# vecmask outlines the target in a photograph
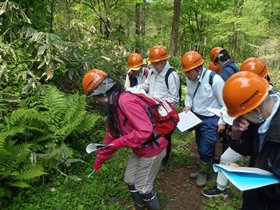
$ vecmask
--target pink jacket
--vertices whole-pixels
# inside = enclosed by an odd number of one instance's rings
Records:
[[[121,137],[119,137],[122,147],[131,148],[136,155],[140,156],[149,157],[154,156],[162,152],[166,147],[168,143],[164,137],[160,137],[159,141],[160,145],[158,146],[154,144],[142,146],[146,141],[150,139],[153,131],[153,127],[151,122],[149,118],[144,109],[144,107],[148,106],[146,103],[136,96],[130,93],[125,92],[120,95],[119,100],[119,106],[117,109],[117,116],[120,128]],[[97,156],[100,160],[104,161],[113,155],[116,152],[110,149],[109,149],[106,149],[98,151]],[[107,131],[103,141],[104,144],[108,145],[113,139],[107,129]],[[127,117],[128,121],[125,125],[123,123]]]

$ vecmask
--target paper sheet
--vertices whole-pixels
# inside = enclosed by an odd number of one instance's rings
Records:
[[[248,167],[235,167],[217,164],[213,164],[213,168],[215,172],[220,171],[230,180],[232,184],[242,191],[247,190],[258,188],[269,185],[274,184],[278,184],[280,183],[280,179],[275,176],[271,173],[267,171],[258,168]]]
[[[137,93],[145,94],[146,96],[146,94],[145,90],[140,88],[134,87],[130,88],[127,88],[126,90],[131,92],[132,93],[136,93],[139,94]]]
[[[182,132],[183,132],[192,128],[202,122],[194,113],[190,111],[186,112],[182,111],[184,112],[179,113],[179,121],[177,125],[177,128]]]
[[[211,108],[205,108],[209,111],[223,119],[227,124],[232,125],[235,118],[236,117],[232,117],[227,114],[227,110],[225,108],[221,109]]]

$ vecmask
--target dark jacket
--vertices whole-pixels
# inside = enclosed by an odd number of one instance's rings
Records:
[[[227,61],[224,65],[221,70],[220,75],[224,81],[228,81],[226,80],[235,73],[239,72],[240,71],[239,69],[232,60],[228,60],[230,61]]]
[[[256,161],[258,153],[258,146],[259,136],[258,131],[259,125],[250,123],[247,130],[242,134],[241,138],[237,140],[232,140],[229,135],[228,137],[229,141],[229,147],[232,149],[236,152],[244,156],[250,156],[250,161],[249,166],[251,167],[255,167],[256,165]],[[231,128],[232,127],[228,128],[231,129]]]

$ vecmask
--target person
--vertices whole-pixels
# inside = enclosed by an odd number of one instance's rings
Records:
[[[240,71],[239,69],[231,58],[227,50],[221,47],[215,47],[211,50],[210,54],[210,58],[214,65],[218,66],[222,70],[220,70],[219,74],[225,82],[230,76],[231,76],[235,73],[239,72]],[[220,136],[222,140],[223,145],[222,152],[224,153],[228,148],[228,142],[227,137],[225,132],[224,132],[220,134]],[[232,152],[233,159],[236,156],[238,156],[238,154],[234,153],[233,155],[234,151],[230,151]],[[227,130],[228,126],[227,125],[225,130]]]
[[[231,58],[227,50],[223,48],[219,47],[216,47],[212,49],[210,53],[210,58],[211,60],[214,64],[215,65],[221,68],[221,70],[219,74],[223,79],[225,81],[236,72],[239,72],[239,69]]]
[[[229,137],[229,148],[223,153],[221,157],[220,164],[222,164],[226,165],[237,161],[243,156],[251,156],[252,161],[253,160],[252,156],[255,156],[250,153],[246,152],[247,151],[246,147],[255,147],[251,141],[252,140],[246,140],[246,144],[242,146],[238,144],[236,144],[236,141],[231,141],[232,137],[230,135]],[[266,79],[269,78],[268,75],[269,69],[265,63],[259,59],[257,58],[252,57],[247,59],[242,63],[240,67],[240,71],[247,71],[252,72]],[[226,198],[228,196],[226,191],[226,187],[228,182],[228,180],[224,175],[222,172],[218,172],[217,178],[216,181],[216,186],[215,186],[209,190],[204,190],[201,194],[208,198],[213,197],[220,196],[220,195]],[[236,130],[237,124],[241,123],[240,122],[240,119],[236,119],[233,126]],[[250,132],[250,136],[255,136],[257,135],[253,133],[255,132]],[[274,92],[271,85],[270,86],[270,91]],[[252,126],[254,131],[256,125]],[[250,162],[249,166],[252,166],[252,163]]]
[[[129,55],[127,63],[129,70],[126,75],[125,83],[124,85],[126,89],[136,86],[143,83],[148,76],[150,72],[149,68],[145,67],[145,65],[143,59],[140,54],[136,53],[132,53],[134,54]]]
[[[214,71],[218,74],[220,74],[221,68],[218,66],[217,66],[211,61],[208,66],[208,69]]]
[[[257,147],[251,147],[251,153],[255,153],[256,157],[254,160],[255,167],[269,171],[277,177],[280,178],[280,131],[279,123],[280,119],[280,98],[279,94],[269,93],[269,84],[267,80],[254,73],[247,71],[242,71],[234,75],[226,81],[223,91],[223,98],[228,110],[228,114],[233,117],[237,117],[241,119],[239,125],[239,129],[234,130],[237,142],[238,138],[242,142],[243,133],[249,129],[249,125],[254,124],[260,126],[255,130],[258,134],[258,138],[254,138]],[[260,210],[274,210],[279,209],[280,203],[280,184],[276,184],[245,191],[243,193],[243,201],[242,210],[249,210],[253,209]]]
[[[103,143],[110,146],[108,148],[98,151],[93,167],[94,171],[98,172],[101,168],[104,161],[111,157],[119,148],[132,148],[132,153],[129,159],[124,178],[125,183],[127,184],[134,202],[134,208],[140,210],[148,208],[152,210],[156,210],[160,209],[160,205],[158,197],[154,189],[154,181],[158,173],[162,160],[166,153],[167,140],[163,137],[159,137],[157,141],[157,146],[151,145],[152,141],[153,127],[149,117],[146,112],[148,105],[137,96],[129,92],[125,92],[123,86],[118,82],[112,79],[108,74],[101,70],[94,69],[87,72],[84,76],[82,82],[83,88],[88,100],[93,101],[98,105],[105,109],[108,114],[106,134],[104,138]],[[148,140],[150,144],[145,144]]]
[[[164,99],[171,103],[175,107],[179,100],[179,94],[180,80],[178,75],[176,71],[172,71],[168,76],[167,80],[168,88],[165,82],[165,77],[169,69],[175,69],[171,67],[168,61],[168,56],[167,51],[165,47],[161,45],[156,45],[149,50],[149,55],[148,62],[150,62],[152,66],[151,71],[151,75],[147,78],[143,84],[137,86],[137,88],[143,89],[152,97]]]
[[[278,92],[273,86],[271,82],[270,81],[269,73],[269,69],[267,65],[261,60],[257,58],[253,57],[249,57],[251,58],[248,58],[242,63],[240,67],[240,71],[249,71],[254,73],[262,77],[268,81],[269,83],[269,90],[271,93],[275,93]]]
[[[209,79],[212,71],[203,67],[204,60],[198,52],[194,51],[189,51],[183,55],[181,62],[182,64],[182,70],[186,75],[187,92],[186,95],[184,111],[188,111],[190,110],[196,114],[202,121],[195,129],[195,135],[199,156],[199,169],[197,172],[189,174],[192,178],[196,178],[196,182],[197,186],[204,186],[207,182],[207,173],[210,169],[213,156],[213,151],[218,138],[218,133],[221,133],[225,129],[225,124],[222,119],[206,109],[209,108],[219,108],[225,106],[222,97],[222,91],[224,84],[223,79],[217,74],[214,75],[212,85],[209,84]]]
[[[137,86],[137,88],[143,89],[151,96],[155,98],[165,99],[169,102],[175,107],[179,100],[180,79],[174,68],[170,66],[168,60],[168,56],[167,51],[165,47],[161,45],[156,45],[149,50],[149,55],[148,62],[150,62],[152,66],[150,75],[143,84]],[[168,140],[168,145],[166,155],[163,160],[162,164],[161,169],[165,168],[168,162],[172,146],[171,139],[171,134],[165,138],[169,139]]]

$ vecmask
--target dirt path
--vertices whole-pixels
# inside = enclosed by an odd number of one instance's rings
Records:
[[[200,195],[201,188],[196,187],[194,180],[189,178],[189,174],[195,170],[184,167],[176,167],[169,171],[164,171],[165,174],[159,177],[160,186],[162,193],[168,196],[168,203],[163,202],[163,209],[174,210],[202,210],[202,198]]]
[[[167,197],[162,199],[161,201],[163,209],[168,210],[202,210],[202,203],[207,198],[204,198],[200,195],[201,189],[196,186],[194,180],[189,177],[190,173],[197,170],[197,166],[172,166],[171,169],[165,170],[160,172],[158,179],[160,187],[159,188],[161,193]],[[190,145],[191,156],[195,158],[199,158],[198,157],[195,144]]]

